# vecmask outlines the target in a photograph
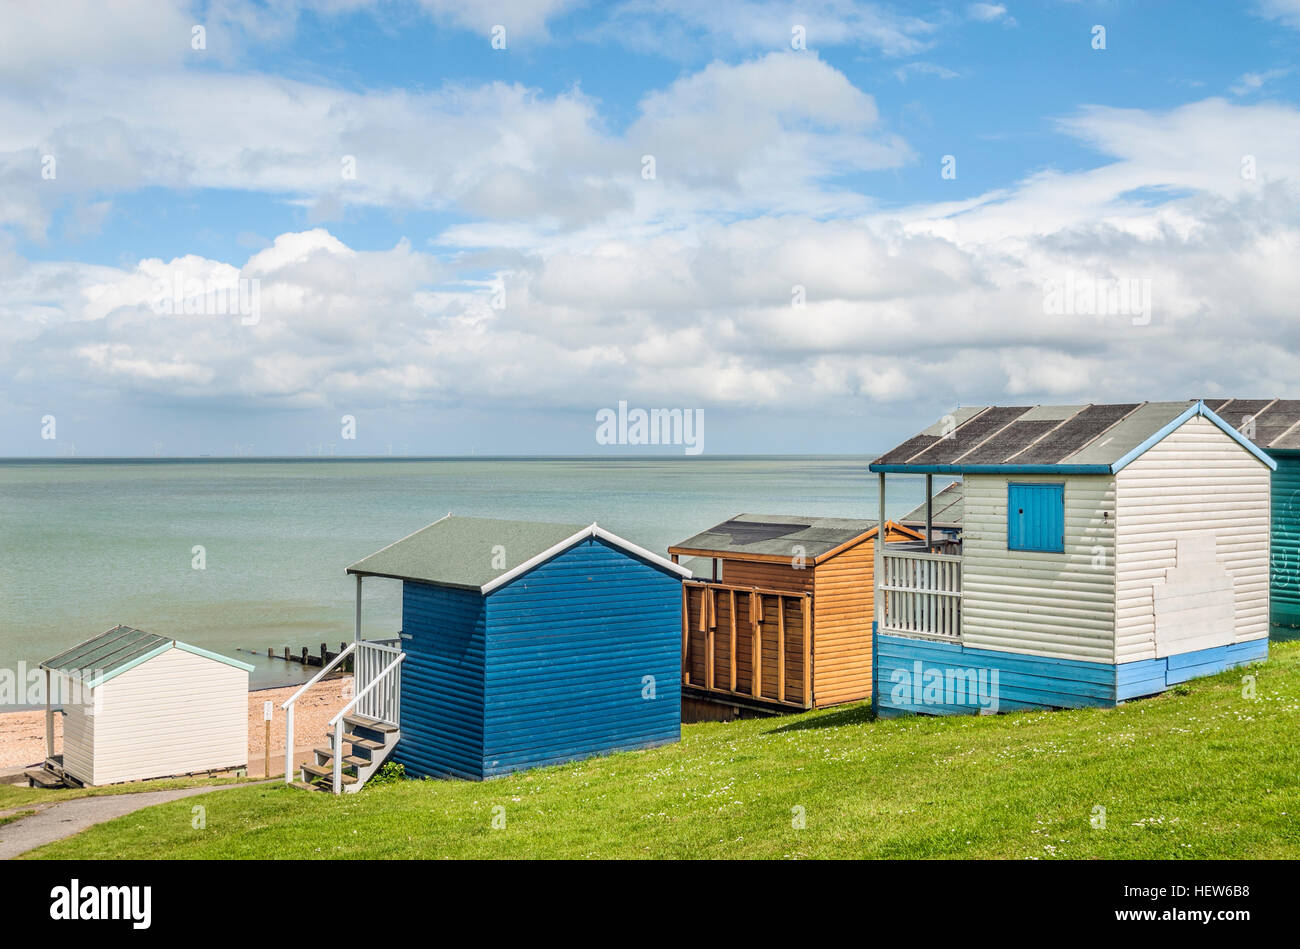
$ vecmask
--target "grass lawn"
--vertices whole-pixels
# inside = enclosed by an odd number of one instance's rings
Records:
[[[484,782],[406,781],[339,798],[278,785],[253,787],[152,807],[35,851],[41,857],[338,858],[342,857],[977,858],[1300,858],[1300,643],[1275,643],[1269,663],[1193,682],[1173,692],[1113,709],[874,721],[866,705],[785,718],[686,726],[681,743],[644,752],[625,753]],[[191,807],[206,804],[206,828],[193,829]],[[1256,696],[1243,697],[1243,675],[1256,676]],[[505,816],[505,827],[493,827],[494,813]],[[1103,807],[1104,827],[1092,824]]]
[[[214,786],[240,782],[247,779],[229,778],[185,777],[144,781],[98,787],[45,789],[14,785],[0,785],[0,820],[14,809],[83,797],[165,790],[210,785]]]

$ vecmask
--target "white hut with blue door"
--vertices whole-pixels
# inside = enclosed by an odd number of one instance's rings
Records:
[[[879,477],[882,518],[888,473],[925,475],[929,499],[934,475],[962,478],[960,508],[947,505],[944,525],[961,527],[956,553],[935,553],[934,501],[926,502],[929,543],[890,546],[877,552],[875,697],[880,715],[1108,705],[1161,691],[1176,683],[1266,657],[1269,627],[1270,476],[1277,463],[1200,401],[1111,405],[969,407],[957,410],[870,464]]]
[[[480,779],[614,751],[647,748],[680,739],[680,667],[681,582],[691,571],[594,525],[586,526],[449,516],[348,567],[358,577],[391,577],[403,582],[400,739],[392,756],[412,775]]]

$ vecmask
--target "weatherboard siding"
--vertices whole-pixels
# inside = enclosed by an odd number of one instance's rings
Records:
[[[1289,627],[1300,627],[1300,454],[1278,454],[1274,456],[1278,466],[1272,477],[1272,506],[1271,619],[1274,624]]]
[[[720,565],[719,581],[727,584],[759,587],[783,591],[811,592],[813,588],[813,565],[809,559],[801,568],[796,568],[791,561],[775,562],[748,562],[739,560],[723,559]],[[710,575],[706,574],[699,579],[708,579]]]
[[[1115,705],[1115,670],[1113,665],[1073,659],[1057,659],[975,648],[961,644],[879,634],[876,645],[877,712],[882,718],[917,713],[934,715],[988,713],[1032,709],[1104,707]],[[947,680],[974,673],[977,688],[973,696],[968,689],[947,688]],[[943,689],[927,695],[926,684],[936,681],[936,675],[944,680]]]
[[[962,576],[962,642],[968,647],[1099,663],[1113,663],[1115,622],[1114,519],[1115,488],[1113,478],[1106,475],[967,475],[964,479],[964,522]],[[1024,483],[1064,483],[1064,553],[1008,550],[1008,482]]]
[[[680,739],[680,578],[598,540],[588,538],[491,593],[487,599],[487,642],[484,689],[484,776],[489,776],[621,750],[650,747]],[[654,698],[645,698],[646,677],[653,678]]]
[[[1045,658],[970,648],[961,644],[882,635],[877,637],[876,674],[877,710],[881,718],[912,714],[942,715],[1058,708],[1111,707],[1123,701],[1157,694],[1176,684],[1267,659],[1268,640],[1255,640],[1154,659],[1116,664]],[[973,681],[980,685],[974,695],[947,684]]]
[[[817,708],[869,698],[871,687],[871,668],[875,537],[840,552],[816,567],[813,603],[813,695]]]
[[[84,689],[80,684],[69,677],[59,677],[63,712],[62,751],[65,771],[84,784],[94,784],[94,756],[95,738],[93,725],[95,721],[93,711],[94,693]]]
[[[1117,697],[1120,701],[1156,694],[1176,684],[1267,659],[1268,639],[1256,639],[1233,644],[1163,657],[1122,663],[1116,667],[1117,685]]]
[[[1225,642],[1241,642],[1268,637],[1269,617],[1270,470],[1223,431],[1203,417],[1193,417],[1119,472],[1116,478],[1116,660],[1122,663],[1156,658],[1159,650],[1194,651],[1203,638],[1188,637],[1188,648],[1166,639],[1199,623],[1224,626],[1220,632]],[[1214,559],[1232,581],[1225,609],[1217,620],[1208,620],[1203,604],[1213,600],[1210,581],[1193,579],[1186,594],[1172,608],[1187,607],[1170,615],[1187,617],[1161,626],[1161,650],[1157,642],[1157,599],[1171,592],[1160,588],[1178,578],[1179,550],[1184,551],[1183,567],[1188,569],[1187,554],[1207,532],[1213,532]]]
[[[477,592],[408,581],[403,584],[403,626],[401,645],[407,656],[402,665],[401,739],[394,753],[394,760],[404,765],[406,772],[418,776],[479,778],[483,776],[485,609],[484,598]]]
[[[247,671],[173,647],[98,686],[95,690],[94,739],[94,783],[98,785],[247,765],[248,745],[248,675]]]

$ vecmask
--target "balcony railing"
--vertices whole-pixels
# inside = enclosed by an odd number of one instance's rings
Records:
[[[877,595],[883,597],[884,613],[882,632],[916,636],[927,636],[947,640],[959,640],[961,635],[961,556],[952,555],[897,551],[884,552],[882,574],[877,583]]]

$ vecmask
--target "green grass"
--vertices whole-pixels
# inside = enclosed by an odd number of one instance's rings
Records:
[[[230,778],[185,777],[135,782],[97,787],[45,789],[14,785],[0,785],[0,813],[33,804],[47,804],[76,798],[175,789],[211,785],[215,786],[245,781],[246,779]]]
[[[37,812],[33,809],[26,809],[0,814],[0,827],[13,821],[29,816]]]
[[[35,856],[69,858],[172,856],[200,858],[481,857],[840,858],[1300,858],[1300,643],[1274,644],[1269,663],[1189,683],[1187,688],[1113,709],[874,721],[867,706],[857,706],[787,718],[686,726],[681,744],[529,772],[487,782],[404,781],[339,798],[273,785],[234,790],[149,808],[40,849]],[[193,829],[191,807],[206,805],[206,829]],[[1246,673],[1257,677],[1256,698],[1242,696]],[[1105,807],[1105,828],[1091,826],[1096,807]],[[496,807],[504,808],[505,828],[492,827]],[[792,826],[801,811],[805,827]]]

